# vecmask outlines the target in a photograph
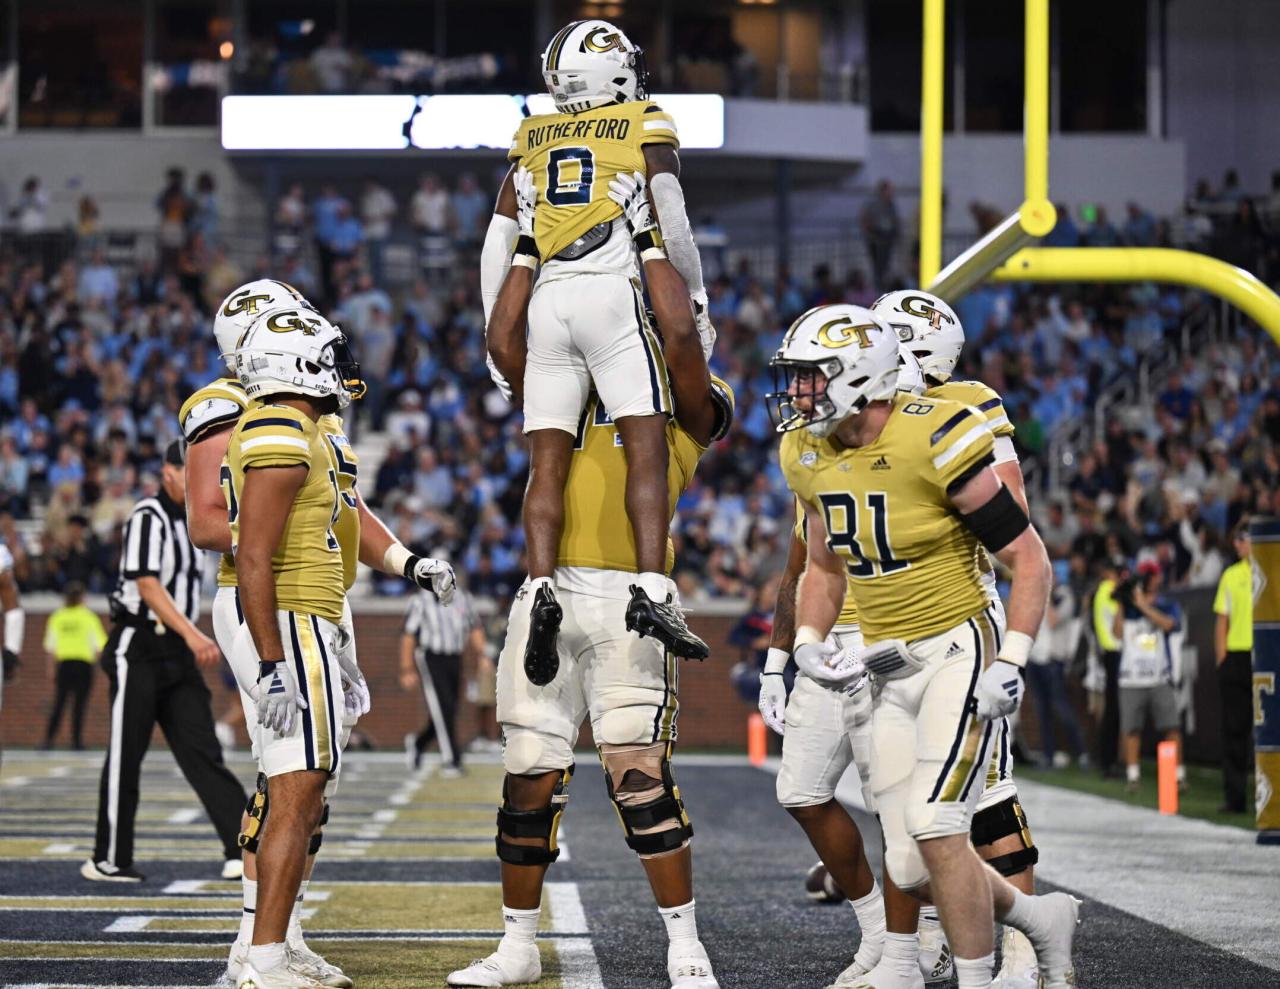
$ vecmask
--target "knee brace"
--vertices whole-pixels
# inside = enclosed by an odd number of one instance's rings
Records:
[[[257,777],[255,790],[250,796],[245,808],[245,813],[250,819],[238,836],[237,843],[242,850],[256,854],[262,830],[268,810],[267,781],[266,775],[260,772]]]
[[[329,820],[330,805],[325,799],[321,815],[317,823],[316,828],[310,838],[308,849],[308,855],[314,856],[318,851],[322,844],[323,838],[323,833],[322,828]]]
[[[684,847],[694,834],[670,768],[670,742],[644,746],[600,745],[600,755],[605,771],[607,789],[623,828],[627,845],[643,859],[672,852]]]
[[[559,822],[568,801],[568,785],[575,767],[571,765],[560,773],[547,806],[532,810],[523,810],[512,807],[509,803],[506,780],[503,785],[503,800],[497,815],[496,851],[500,861],[515,865],[549,865],[557,860],[559,852],[556,841]],[[546,847],[512,843],[509,838],[537,838],[546,840]]]
[[[971,830],[971,840],[975,847],[980,848],[993,844],[1010,835],[1019,836],[1023,847],[1007,854],[997,855],[985,861],[1005,877],[1015,876],[1038,862],[1038,850],[1031,835],[1025,814],[1016,797],[1012,797],[974,814]]]

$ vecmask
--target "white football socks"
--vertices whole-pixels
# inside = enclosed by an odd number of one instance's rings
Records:
[[[861,932],[861,940],[854,959],[868,970],[874,966],[882,954],[886,928],[883,896],[880,887],[873,880],[873,887],[868,894],[857,900],[850,900],[850,904],[856,916]]]
[[[636,583],[652,601],[659,603],[665,602],[669,593],[669,584],[668,579],[664,574],[651,572],[641,572],[636,575]]]
[[[251,945],[255,919],[257,891],[257,881],[242,877],[242,885],[243,907],[237,941],[245,945]]]
[[[260,973],[284,967],[286,963],[286,945],[283,941],[277,943],[251,946],[248,953],[248,962]]]
[[[503,905],[503,915],[505,932],[497,950],[501,951],[504,947],[521,948],[535,945],[540,916],[540,907],[527,910],[519,910]]]
[[[697,930],[695,908],[696,900],[691,900],[686,904],[671,908],[658,908],[667,930],[670,949],[678,949],[699,944]]]
[[[890,968],[905,978],[910,979],[918,972],[919,944],[919,933],[905,934],[886,932],[884,936],[883,951],[879,965]]]
[[[992,982],[992,973],[994,958],[994,952],[983,957],[970,959],[954,957],[953,961],[958,982],[958,989],[990,989]]]
[[[305,945],[301,924],[301,914],[305,895],[310,881],[303,879],[301,883],[291,911],[286,937],[288,942],[295,945]]]
[[[1045,918],[1043,905],[1041,897],[1027,894],[1015,888],[1013,892],[1013,902],[1007,913],[998,920],[1020,931],[1034,944],[1039,939],[1051,932],[1052,926],[1051,922]]]

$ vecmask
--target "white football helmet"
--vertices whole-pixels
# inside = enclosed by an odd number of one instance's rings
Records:
[[[926,375],[944,383],[951,378],[965,341],[964,331],[960,321],[950,306],[936,295],[920,290],[901,290],[884,294],[872,304],[871,309],[897,332],[900,342],[917,357]]]
[[[791,325],[771,363],[775,377],[775,391],[766,397],[778,432],[787,432],[804,426],[813,436],[826,437],[845,419],[862,411],[870,402],[891,399],[896,394],[899,372],[899,346],[894,332],[875,314],[863,307],[847,304],[817,306],[802,315]]]
[[[897,391],[915,395],[923,395],[927,387],[923,370],[919,361],[905,344],[899,343],[899,373],[897,385]]]
[[[259,317],[245,333],[234,353],[235,370],[249,398],[258,399],[284,392],[298,393],[321,398],[334,397],[339,408],[346,408],[353,397],[358,397],[359,367],[352,357],[344,335],[338,327],[311,308],[278,309]]]
[[[604,20],[591,19],[572,22],[558,31],[542,54],[542,75],[559,112],[576,113],[608,104],[642,100],[647,97],[647,77],[642,49],[632,43],[620,29]]]
[[[294,287],[284,282],[270,279],[258,279],[240,286],[232,291],[220,304],[214,318],[214,333],[221,355],[229,370],[235,372],[234,353],[242,336],[257,319],[273,310],[302,307],[314,311],[312,304]]]

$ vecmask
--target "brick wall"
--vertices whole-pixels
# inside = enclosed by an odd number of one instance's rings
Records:
[[[745,748],[745,719],[754,707],[743,702],[733,689],[727,673],[738,658],[738,650],[724,646],[724,637],[734,620],[726,618],[703,618],[692,625],[712,645],[713,657],[705,663],[684,663],[681,668],[681,711],[679,726],[681,742],[692,747]],[[361,667],[369,683],[374,707],[359,729],[378,749],[400,749],[405,733],[418,730],[426,720],[421,690],[404,691],[398,681],[401,618],[394,614],[356,615],[356,633]],[[36,746],[42,739],[53,696],[53,683],[46,671],[47,659],[41,651],[46,615],[28,613],[26,643],[18,676],[4,687],[3,709],[0,713],[0,744],[6,747]],[[86,717],[85,743],[91,747],[105,745],[109,729],[109,693],[106,677],[97,671]],[[212,692],[215,717],[236,701],[233,692],[224,686],[218,673],[205,674]],[[464,743],[478,733],[478,713],[464,698],[460,711],[459,730]],[[65,745],[69,730],[69,711],[65,714],[58,745]],[[583,744],[590,745],[590,728],[584,726]],[[210,633],[207,617],[200,624]],[[157,731],[156,744],[164,744]]]
[[[712,647],[712,657],[704,663],[681,663],[679,736],[682,746],[744,751],[747,719],[755,705],[742,701],[729,680],[729,672],[741,653],[724,642],[735,618],[692,616],[690,624]],[[360,730],[378,750],[400,749],[406,732],[417,731],[425,721],[425,709],[420,690],[402,691],[397,680],[401,617],[397,614],[357,614],[356,631],[361,666],[369,682],[374,709],[361,723]],[[0,744],[21,748],[40,743],[52,698],[52,683],[45,671],[46,659],[40,651],[46,616],[29,613],[23,663],[17,679],[5,685],[0,722]],[[1184,607],[1189,638],[1199,649],[1199,674],[1195,688],[1196,732],[1187,739],[1186,751],[1189,761],[1216,762],[1220,757],[1220,713],[1212,650],[1212,592],[1199,591],[1177,594]],[[96,674],[86,722],[85,741],[88,746],[104,746],[108,730],[108,691],[105,676]],[[1019,734],[1033,749],[1039,745],[1039,730],[1030,696],[1023,705]],[[459,730],[464,743],[478,734],[478,713],[464,698],[460,709]],[[217,716],[236,700],[217,674],[208,674]],[[1094,728],[1083,714],[1084,693],[1075,685],[1071,695],[1091,740]],[[590,747],[590,725],[584,725],[579,747]],[[59,739],[67,739],[67,714]],[[771,749],[779,750],[778,739],[770,735]],[[157,731],[156,743],[164,744]]]

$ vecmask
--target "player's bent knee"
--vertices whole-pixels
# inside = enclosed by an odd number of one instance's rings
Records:
[[[1010,850],[984,857],[989,864],[1005,877],[1014,877],[1037,863],[1039,853],[1031,834],[1024,811],[1016,798],[1011,797],[999,803],[979,811],[974,816],[970,834],[974,846],[981,849],[987,846],[995,846],[1014,835],[1022,846],[1014,848],[1012,842],[1006,843]]]
[[[267,787],[267,776],[260,772],[257,776],[255,790],[249,797],[242,820],[242,828],[237,840],[239,846],[242,850],[256,854],[268,810]]]
[[[605,770],[606,784],[623,828],[627,845],[643,859],[676,852],[687,846],[693,831],[670,768],[670,743],[655,743],[648,745],[600,745],[600,756]]]
[[[598,741],[601,746],[632,746],[648,744],[653,735],[654,705],[633,705],[604,711],[597,723]]]
[[[572,748],[564,740],[534,730],[504,726],[503,766],[506,773],[515,776],[526,776],[560,771],[573,764]]]
[[[549,865],[558,859],[557,835],[559,822],[568,801],[568,785],[575,767],[571,764],[568,768],[558,771],[558,777],[545,804],[541,807],[525,808],[515,806],[510,799],[510,777],[503,780],[503,799],[497,815],[496,851],[499,860],[514,865]],[[547,774],[541,773],[539,779]]]
[[[916,842],[910,838],[905,840],[891,843],[886,847],[884,862],[885,867],[896,886],[907,893],[928,884],[929,874]]]

